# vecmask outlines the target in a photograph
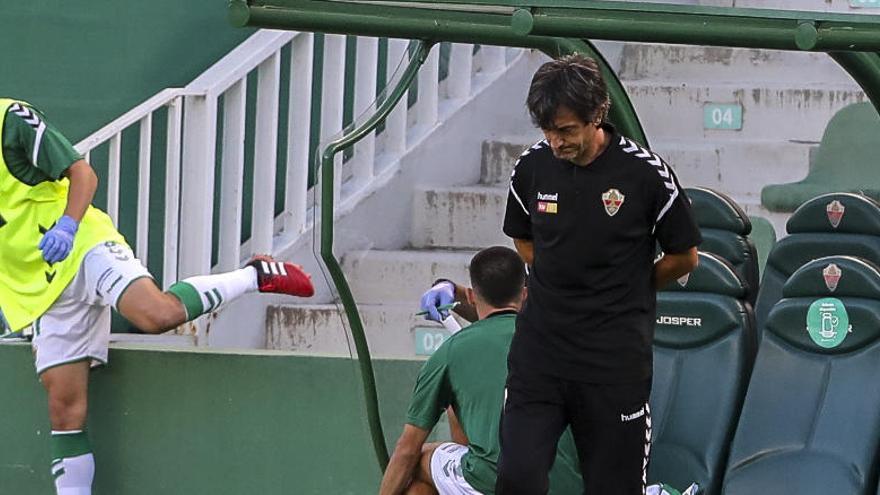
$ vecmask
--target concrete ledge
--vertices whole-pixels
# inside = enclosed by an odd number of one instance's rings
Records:
[[[261,494],[375,494],[381,476],[370,441],[356,363],[350,359],[266,354],[187,351],[170,352],[112,349],[108,367],[93,372],[90,387],[89,433],[98,463],[95,485],[95,494],[153,495],[158,494],[216,495]],[[4,420],[0,426],[0,493],[35,494],[53,493],[49,468],[49,431],[44,393],[33,373],[31,351],[26,344],[0,345],[0,397],[4,397]],[[420,361],[378,360],[374,362],[379,385],[381,412],[390,448],[399,433]]]

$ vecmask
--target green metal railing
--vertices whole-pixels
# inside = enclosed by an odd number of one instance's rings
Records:
[[[553,51],[548,47],[560,39],[592,39],[828,52],[859,84],[880,111],[880,35],[880,16],[875,15],[713,7],[613,1],[545,0],[380,0],[366,2],[361,0],[231,0],[229,10],[230,21],[236,25],[324,32],[514,46]],[[645,137],[622,128],[636,138]]]
[[[334,234],[334,156],[350,147],[376,129],[400,101],[418,74],[419,69],[424,62],[433,44],[429,42],[420,42],[399,80],[373,114],[361,125],[326,145],[321,155],[321,232],[320,255],[329,271],[348,319],[350,331],[353,337],[358,356],[368,416],[374,448],[380,467],[384,471],[389,459],[379,414],[378,403],[374,372],[364,329],[351,289],[333,252]]]
[[[622,132],[647,145],[647,138],[625,89],[615,73],[589,41],[541,36],[522,36],[514,34],[510,26],[512,8],[504,14],[493,13],[481,14],[443,10],[432,10],[385,6],[385,2],[360,3],[319,0],[281,0],[272,3],[232,0],[229,5],[229,19],[236,26],[256,26],[267,28],[322,32],[334,34],[346,34],[469,43],[477,43],[537,49],[551,56],[577,52],[592,56],[600,62],[608,85],[613,104],[609,118]]]

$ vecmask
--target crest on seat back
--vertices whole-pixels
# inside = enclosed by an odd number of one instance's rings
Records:
[[[831,263],[823,269],[823,276],[826,285],[831,292],[835,291],[838,285],[840,279],[842,275],[841,269],[835,264]]]
[[[845,213],[845,206],[838,200],[833,200],[827,204],[826,209],[827,217],[832,227],[836,229],[839,225]]]

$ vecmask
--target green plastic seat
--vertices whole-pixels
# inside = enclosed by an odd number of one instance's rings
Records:
[[[880,170],[876,149],[877,137],[880,133],[880,118],[871,103],[858,103],[844,107],[836,113],[827,126],[807,177],[799,182],[764,186],[761,193],[762,204],[771,211],[791,212],[804,202],[816,196],[832,192],[852,192],[864,194],[876,200],[880,200]]]
[[[877,490],[878,449],[880,445],[880,278],[880,269],[870,261],[848,256],[831,256],[812,261],[796,271],[783,286],[783,298],[773,308],[768,318],[731,448],[723,485],[724,495],[752,495],[758,493],[785,495],[870,494]]]
[[[788,236],[777,242],[770,254],[763,274],[755,309],[758,332],[760,336],[770,309],[781,298],[783,284],[797,269],[814,259],[832,255],[849,255],[864,258],[873,263],[880,264],[880,204],[863,195],[847,193],[833,193],[817,197],[805,203],[794,212],[787,222]]]
[[[746,286],[730,264],[714,254],[700,252],[700,265],[684,281],[674,282],[658,294],[656,326],[654,344],[654,380],[651,398],[653,444],[648,474],[649,483],[665,482],[673,486],[685,487],[695,481],[701,486],[701,494],[718,494],[729,445],[744,395],[756,346],[754,320],[750,305],[745,300]]]
[[[758,255],[754,244],[748,237],[752,230],[752,225],[749,217],[735,201],[723,193],[707,188],[689,188],[685,191],[691,202],[693,211],[704,241],[699,246],[699,250],[716,254],[730,263],[736,272],[745,283],[746,289],[746,299],[753,304],[757,296],[759,281]]]

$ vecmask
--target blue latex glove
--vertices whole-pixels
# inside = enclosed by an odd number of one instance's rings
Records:
[[[38,246],[42,252],[44,260],[50,264],[53,264],[64,260],[70,254],[78,228],[78,224],[75,220],[65,214],[56,223],[43,237]]]
[[[451,305],[454,301],[454,286],[451,282],[443,281],[438,283],[422,295],[420,306],[421,310],[426,311],[425,319],[440,322],[448,316],[449,310],[438,311],[438,306]]]

